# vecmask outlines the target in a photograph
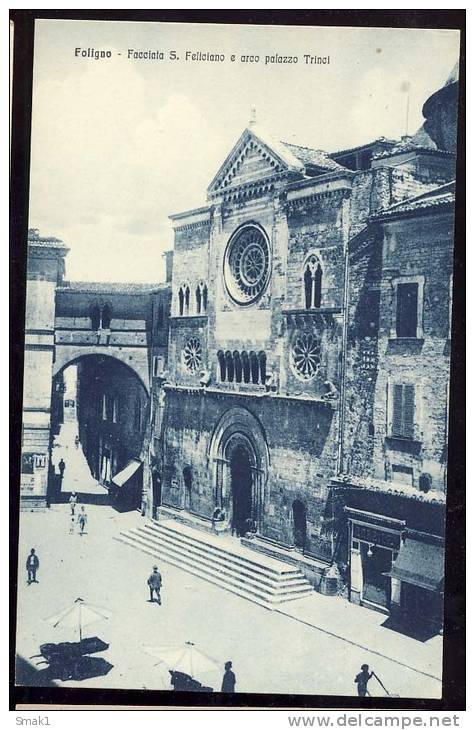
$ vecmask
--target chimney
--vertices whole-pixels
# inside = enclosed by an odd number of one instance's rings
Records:
[[[172,279],[173,261],[173,250],[170,250],[163,253],[163,256],[165,259],[166,274],[165,283],[171,283]]]

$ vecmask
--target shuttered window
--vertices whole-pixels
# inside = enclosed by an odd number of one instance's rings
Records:
[[[418,283],[402,283],[397,285],[397,299],[396,322],[396,337],[417,337],[417,331],[418,292]]]
[[[395,384],[392,392],[393,402],[392,427],[392,435],[396,437],[413,438],[414,434],[414,416],[415,398],[414,385],[409,385]]]

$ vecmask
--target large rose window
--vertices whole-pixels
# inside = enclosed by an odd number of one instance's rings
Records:
[[[183,364],[189,373],[195,373],[200,367],[202,363],[202,348],[199,340],[192,336],[185,344],[182,353]]]
[[[291,362],[294,372],[298,378],[304,381],[310,381],[318,374],[321,362],[321,351],[319,339],[314,335],[310,333],[303,333],[296,336],[291,352]]]
[[[227,248],[224,265],[225,282],[229,294],[236,303],[243,305],[250,304],[260,297],[267,284],[269,273],[269,249],[267,241],[263,233],[256,226],[247,226],[239,231],[231,240]]]

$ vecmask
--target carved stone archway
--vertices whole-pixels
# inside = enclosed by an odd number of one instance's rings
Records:
[[[251,475],[252,506],[250,514],[259,534],[262,530],[263,517],[267,494],[269,469],[270,465],[269,452],[264,430],[257,418],[249,411],[242,407],[233,407],[223,414],[214,431],[210,444],[208,455],[208,461],[212,475],[214,506],[223,509],[226,514],[226,518],[231,527],[233,517],[232,470],[233,455],[240,449],[247,454],[249,468]]]

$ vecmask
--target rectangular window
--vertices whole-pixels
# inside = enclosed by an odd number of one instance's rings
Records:
[[[417,337],[418,311],[418,291],[419,287],[418,283],[401,283],[397,285],[396,327],[396,337]]]
[[[102,419],[106,421],[107,419],[107,403],[106,394],[103,394],[102,399]]]
[[[393,481],[399,482],[408,486],[413,486],[413,468],[400,465],[396,465],[392,464],[392,477]]]
[[[411,439],[414,437],[415,393],[414,385],[410,385],[394,384],[392,393],[393,401],[392,426],[392,436]]]

